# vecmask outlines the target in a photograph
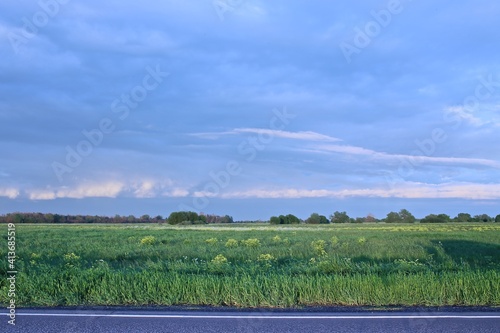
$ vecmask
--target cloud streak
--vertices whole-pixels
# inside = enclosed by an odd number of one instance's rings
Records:
[[[370,188],[331,190],[323,189],[296,189],[292,188],[274,189],[256,189],[244,191],[237,191],[223,194],[222,197],[228,199],[247,199],[251,198],[262,199],[288,199],[311,198],[334,198],[339,199],[353,197],[390,198],[419,199],[456,199],[479,200],[493,200],[500,199],[500,184],[482,184],[466,183],[432,184],[407,183],[399,185],[392,189],[388,190],[384,188]]]

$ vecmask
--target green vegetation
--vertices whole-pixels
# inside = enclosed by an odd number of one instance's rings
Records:
[[[136,217],[132,215],[126,216],[115,215],[114,217],[104,216],[78,215],[67,215],[35,213],[9,213],[4,215],[0,215],[0,223],[11,223],[18,224],[22,223],[37,224],[76,224],[87,223],[110,224],[118,224],[155,223],[159,224],[168,223],[174,225],[221,224],[232,223],[236,222],[228,215],[221,216],[187,211],[180,211],[178,212],[172,212],[166,220],[160,215],[153,217],[146,214],[140,217]],[[486,223],[495,222],[500,222],[500,214],[495,217],[490,216],[487,214],[480,214],[473,216],[467,213],[459,213],[456,217],[452,218],[448,215],[444,214],[430,214],[421,219],[416,219],[407,209],[402,209],[398,212],[390,212],[384,219],[377,219],[371,213],[364,217],[359,217],[353,218],[348,216],[346,212],[335,211],[328,220],[324,215],[316,213],[311,214],[306,220],[302,220],[291,214],[285,215],[273,216],[267,221],[237,221],[240,223],[267,223],[275,225],[280,224],[301,224],[358,223],[417,223],[482,222]]]
[[[300,219],[295,216],[291,214],[286,215],[274,216],[270,218],[270,224],[298,224],[301,222]]]
[[[329,220],[324,216],[317,213],[312,213],[309,218],[308,217],[305,221],[305,223],[310,224],[328,224],[329,222]]]
[[[393,224],[279,225],[239,225],[227,224],[195,226],[147,225],[56,225],[44,226],[23,224],[16,226],[17,270],[17,302],[21,306],[90,305],[163,305],[184,304],[256,307],[295,307],[315,305],[417,305],[432,306],[455,305],[481,305],[500,306],[500,225],[480,223],[416,224]],[[0,304],[7,305],[7,280],[0,281]],[[0,262],[0,275],[7,275],[7,259]],[[0,247],[1,258],[7,257],[6,247]]]

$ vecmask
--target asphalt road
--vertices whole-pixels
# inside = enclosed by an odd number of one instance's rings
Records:
[[[15,326],[8,324],[9,317],[4,309],[1,313],[0,332],[45,333],[67,333],[86,332],[90,333],[109,332],[138,332],[142,333],[159,332],[186,333],[233,332],[301,332],[341,332],[345,333],[371,332],[375,333],[402,332],[454,332],[496,333],[500,332],[500,312],[425,312],[381,312],[311,312],[283,311],[277,312],[255,311],[181,311],[147,310],[108,310],[18,309],[15,319]]]

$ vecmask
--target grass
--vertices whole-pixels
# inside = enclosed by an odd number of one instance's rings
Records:
[[[17,270],[17,288],[16,303],[23,306],[91,305],[227,305],[245,307],[297,307],[315,305],[352,305],[383,306],[389,305],[460,306],[500,306],[500,224],[392,225],[361,225],[291,226],[214,226],[178,227],[151,225],[20,225],[16,226]],[[0,304],[8,305],[6,278],[0,281]],[[5,275],[7,271],[7,259],[0,262],[0,274]],[[1,247],[0,256],[7,257],[6,247]]]

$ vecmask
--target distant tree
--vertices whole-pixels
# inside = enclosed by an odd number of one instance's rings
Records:
[[[399,213],[395,212],[389,212],[385,220],[386,223],[400,223],[403,221]]]
[[[452,220],[455,222],[471,222],[472,220],[472,218],[470,214],[466,213],[460,213]]]
[[[298,224],[300,223],[300,219],[295,216],[291,214],[287,214],[289,215],[280,215],[276,217],[276,216],[271,217],[270,222],[272,224]]]
[[[281,224],[287,224],[287,219],[285,215],[280,215],[278,216],[280,223]]]
[[[275,216],[272,216],[270,219],[270,224],[280,224],[280,221],[279,217]]]
[[[297,217],[291,214],[288,214],[286,217],[288,224],[300,224],[300,219]]]
[[[385,220],[388,223],[414,223],[416,220],[414,216],[407,210],[405,209],[401,209],[398,213],[394,212],[389,212]]]
[[[328,219],[324,216],[317,213],[312,213],[310,217],[307,219],[306,219],[305,223],[312,224],[327,224],[329,223]]]
[[[206,219],[204,216],[199,216],[197,213],[193,212],[182,211],[180,212],[172,212],[166,221],[170,224],[180,224],[182,223],[187,224],[191,223],[200,222],[205,223]]]
[[[496,222],[500,222],[500,214],[496,216],[495,221]]]
[[[399,217],[400,216],[403,223],[414,223],[416,219],[415,218],[409,211],[405,209],[401,209],[399,213]]]
[[[479,215],[475,215],[473,219],[476,222],[488,222],[493,221],[492,217],[486,214],[483,214]]]
[[[365,222],[369,223],[373,223],[377,222],[377,220],[372,214],[368,214],[365,218]]]
[[[219,223],[232,223],[234,222],[232,217],[228,215],[227,215],[220,217],[218,224]]]
[[[54,223],[60,223],[62,220],[62,216],[58,214],[54,214],[54,215],[53,219]]]
[[[420,221],[420,223],[445,223],[450,222],[450,218],[448,215],[444,214],[434,215],[436,214],[430,214]]]
[[[365,218],[361,217],[356,217],[353,222],[354,223],[363,223],[365,222]]]
[[[335,211],[330,217],[331,224],[332,223],[348,223],[350,222],[350,218],[345,211],[343,212]]]
[[[439,213],[438,218],[444,222],[442,223],[450,222],[451,220],[450,216],[446,214],[440,214]]]

